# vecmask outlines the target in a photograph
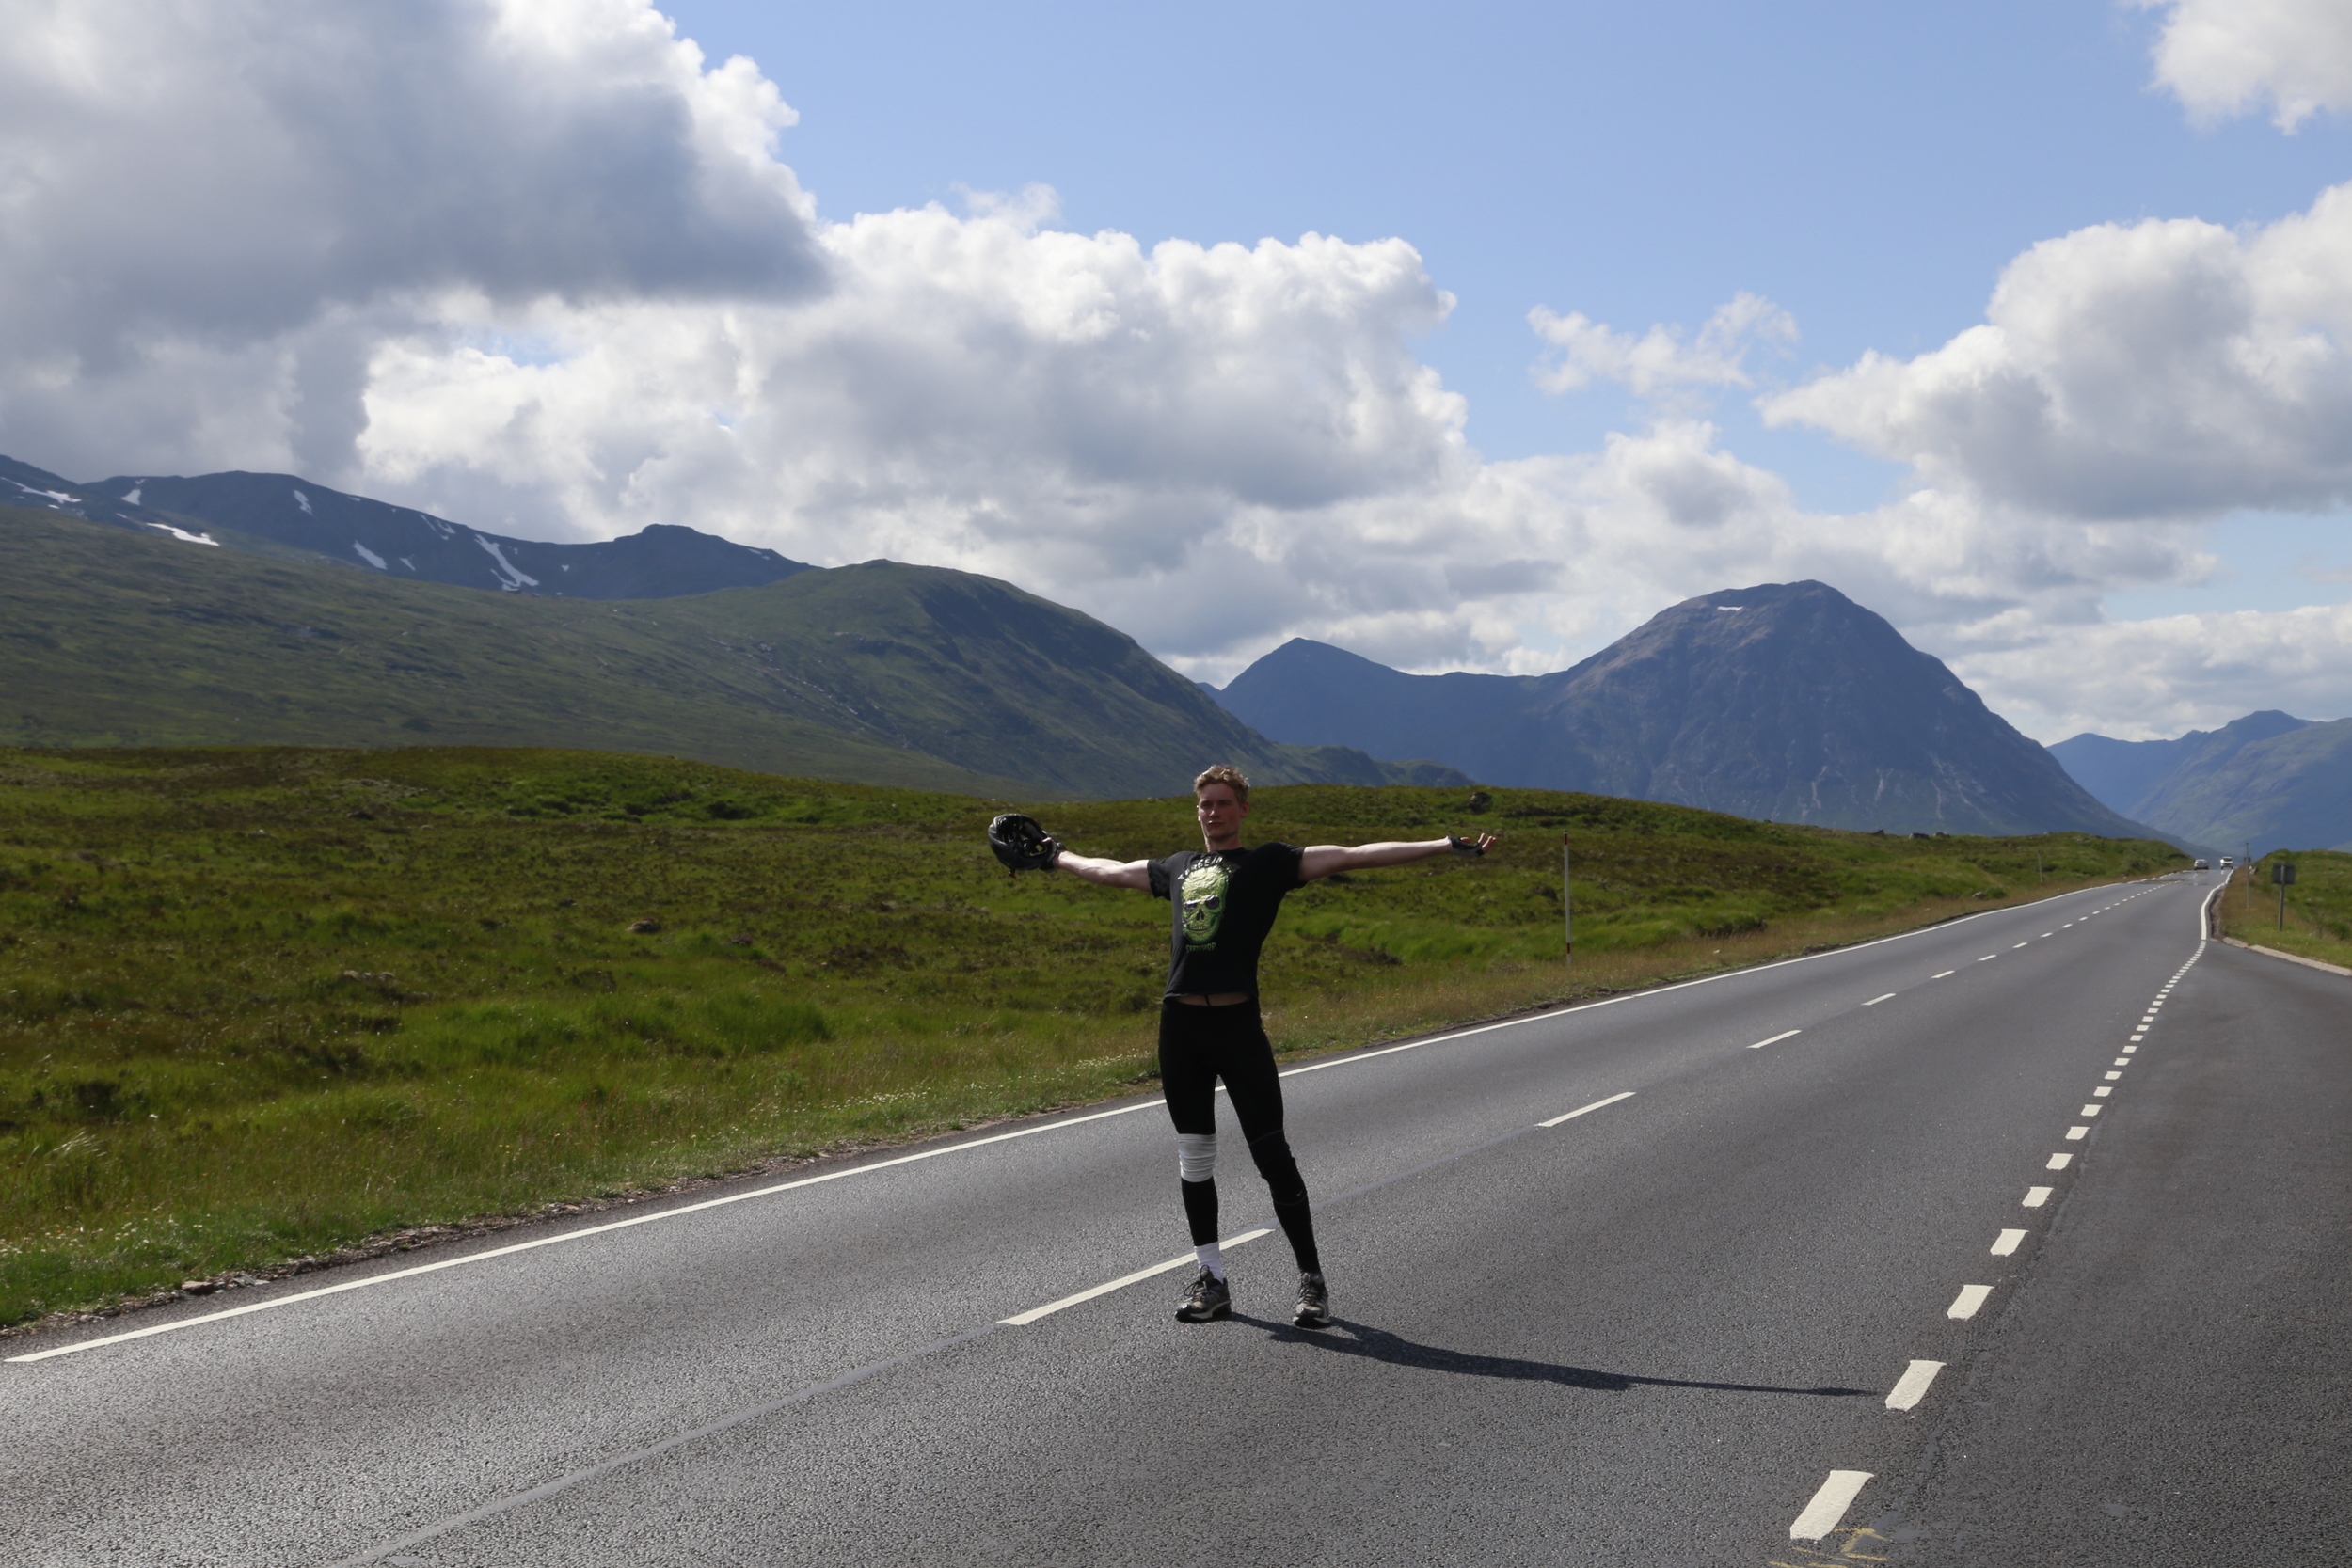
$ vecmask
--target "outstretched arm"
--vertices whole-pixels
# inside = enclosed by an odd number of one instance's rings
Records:
[[[1106,859],[1080,856],[1063,848],[1055,860],[1055,868],[1069,872],[1087,881],[1099,885],[1149,891],[1150,886],[1149,861],[1121,863]]]
[[[1312,880],[1338,872],[1407,863],[1445,854],[1454,848],[1454,839],[1441,838],[1431,841],[1378,843],[1356,847],[1312,846],[1303,851],[1300,873],[1302,880]],[[1482,854],[1496,841],[1493,835],[1481,833],[1475,841],[1474,854]],[[1070,864],[1067,856],[1061,863]]]

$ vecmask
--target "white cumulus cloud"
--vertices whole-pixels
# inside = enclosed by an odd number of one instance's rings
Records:
[[[0,10],[0,438],[77,468],[147,467],[225,448],[330,463],[348,452],[373,342],[452,289],[513,305],[547,298],[772,299],[811,293],[824,279],[806,199],[774,143],[794,114],[747,59],[707,70],[699,49],[633,0],[414,0],[396,6],[313,6],[277,0],[216,0],[199,7],[131,0],[9,0]]]
[[[2165,738],[2268,707],[2320,720],[2352,715],[2352,604],[2270,611],[2240,610],[2057,626],[1991,624],[1976,629],[1975,642],[1947,655],[1958,673],[2022,727],[2049,742],[2089,731],[2128,739]]]
[[[2076,518],[2196,518],[2242,508],[2327,510],[2352,496],[2352,184],[2326,190],[2309,211],[2246,232],[2189,219],[2100,225],[2039,244],[2009,265],[1995,288],[1984,323],[1910,360],[1870,354],[1850,368],[1762,401],[1768,420],[1819,427],[1874,453],[1912,465],[1927,483],[1999,504]]]
[[[1791,345],[1798,336],[1793,317],[1758,295],[1741,293],[1719,309],[1696,336],[1659,324],[1639,337],[1593,322],[1579,311],[1561,316],[1539,305],[1529,313],[1530,325],[1552,349],[1534,370],[1538,385],[1554,393],[1581,389],[1598,379],[1623,382],[1638,396],[1647,397],[1687,388],[1752,387],[1744,363],[1747,351],[1757,342]]]
[[[2155,50],[2156,78],[2177,96],[2196,119],[2211,122],[2266,106],[2279,128],[2291,132],[2316,112],[2352,107],[2352,8],[2338,0],[2137,0],[2137,5],[2167,11]]]

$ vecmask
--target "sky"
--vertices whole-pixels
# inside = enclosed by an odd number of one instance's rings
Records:
[[[524,537],[597,538],[678,521],[826,565],[882,556],[986,572],[1108,620],[1188,673],[1219,682],[1291,636],[1311,636],[1412,671],[1562,669],[1678,598],[1725,586],[1818,577],[1888,617],[2032,736],[2166,736],[2267,706],[2325,719],[2352,705],[2352,10],[2336,0],[1614,6],[827,6],[735,0],[422,0],[395,9],[224,0],[0,0],[13,46],[0,65],[0,451],[70,476],[278,469]]]

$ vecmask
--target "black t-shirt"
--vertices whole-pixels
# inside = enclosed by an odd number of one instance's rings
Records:
[[[1149,864],[1152,895],[1171,900],[1171,958],[1167,989],[1168,995],[1258,992],[1257,969],[1260,951],[1287,893],[1301,885],[1301,847],[1275,843],[1232,851],[1184,851]]]

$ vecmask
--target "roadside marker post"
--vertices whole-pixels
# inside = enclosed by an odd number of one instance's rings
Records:
[[[1573,968],[1573,935],[1571,856],[1568,832],[1565,828],[1562,832],[1564,937],[1564,955],[1566,967]]]

